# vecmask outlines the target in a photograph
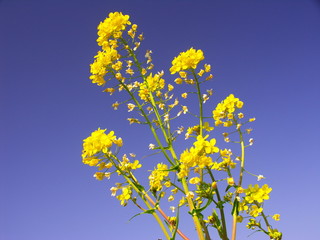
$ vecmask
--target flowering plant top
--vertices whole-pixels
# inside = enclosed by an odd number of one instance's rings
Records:
[[[98,168],[94,176],[97,180],[109,179],[115,174],[121,176],[123,181],[111,187],[111,195],[116,197],[124,207],[130,203],[144,213],[152,215],[160,227],[166,239],[175,239],[179,236],[183,239],[190,239],[183,233],[185,220],[180,217],[181,211],[188,211],[193,222],[199,239],[203,240],[219,238],[225,240],[230,239],[235,240],[238,223],[245,221],[248,229],[264,233],[270,239],[280,240],[283,234],[271,226],[271,222],[280,220],[280,214],[269,215],[265,213],[265,201],[269,199],[272,188],[266,184],[260,185],[256,183],[244,187],[243,180],[245,174],[254,176],[259,181],[265,178],[261,175],[252,174],[246,170],[246,166],[245,149],[253,145],[253,139],[247,137],[253,131],[249,126],[256,118],[247,118],[242,110],[244,105],[243,101],[231,94],[211,109],[208,117],[205,105],[213,94],[213,89],[203,90],[203,85],[213,78],[210,64],[202,63],[205,58],[202,50],[190,48],[173,59],[170,74],[177,76],[173,82],[165,80],[164,71],[153,73],[152,50],[141,53],[140,46],[144,39],[143,35],[138,33],[138,26],[129,21],[130,17],[119,12],[113,12],[99,25],[97,42],[101,49],[94,58],[94,62],[90,66],[92,83],[105,87],[103,91],[111,95],[117,92],[126,93],[127,101],[113,103],[113,107],[116,111],[121,105],[125,105],[129,113],[135,115],[128,118],[129,124],[144,124],[154,138],[154,143],[150,143],[149,148],[153,153],[154,169],[145,169],[142,159],[138,160],[134,153],[120,154],[124,144],[122,138],[116,136],[114,132],[99,128],[83,141],[82,163]],[[187,114],[193,118],[197,125],[181,127],[178,120]],[[149,171],[149,185],[145,186],[138,177],[138,171]],[[186,104],[188,100],[198,102],[198,112],[191,112]],[[177,152],[178,139],[186,139],[186,148],[181,152]],[[176,97],[174,91],[180,84],[186,84],[184,89],[189,89]],[[224,129],[222,134],[224,142],[218,139],[219,128]],[[157,160],[162,156],[162,161]]]

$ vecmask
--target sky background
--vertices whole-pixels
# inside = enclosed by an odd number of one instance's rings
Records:
[[[281,221],[273,225],[284,232],[284,240],[315,239],[320,235],[319,220],[319,168],[320,78],[320,2],[313,0],[271,0],[267,1],[245,0],[210,1],[196,0],[129,1],[87,0],[68,1],[64,0],[1,0],[0,5],[0,152],[1,156],[0,179],[0,240],[25,240],[154,239],[163,238],[153,218],[148,215],[138,217],[129,222],[130,218],[139,211],[133,207],[123,208],[116,199],[111,197],[109,189],[115,181],[96,181],[92,176],[95,170],[81,162],[82,140],[99,127],[113,130],[126,141],[124,152],[135,152],[139,156],[149,155],[148,144],[153,141],[148,132],[140,126],[129,125],[125,118],[130,117],[124,108],[117,111],[112,111],[111,104],[117,100],[117,94],[111,97],[89,81],[89,65],[99,48],[96,44],[96,27],[110,12],[119,11],[130,15],[132,20],[145,35],[144,48],[152,50],[156,70],[164,69],[166,81],[174,81],[168,70],[173,58],[180,52],[193,47],[204,51],[207,63],[211,64],[215,79],[206,85],[216,92],[206,107],[211,109],[231,92],[245,102],[245,113],[258,119],[253,125],[255,143],[248,153],[248,168],[253,172],[267,177],[263,182],[273,187],[270,200],[266,202],[266,209],[269,214],[281,213]],[[191,226],[184,229],[191,239],[196,239]],[[239,239],[246,239],[250,232],[239,230]],[[247,239],[268,239],[259,233]],[[248,181],[255,182],[254,178],[248,176]]]

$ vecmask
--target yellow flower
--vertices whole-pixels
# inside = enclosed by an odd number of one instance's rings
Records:
[[[168,91],[172,91],[174,88],[174,86],[170,84],[168,84]]]
[[[205,64],[204,67],[205,68],[205,72],[210,72],[211,70],[211,65],[209,64]]]
[[[186,99],[188,95],[187,93],[183,93],[182,92],[181,97]]]
[[[198,73],[198,74],[201,78],[205,72],[202,68]]]
[[[211,73],[205,80],[207,81],[213,78],[213,75]]]
[[[186,78],[187,77],[187,73],[183,71],[180,71],[179,74],[181,78]]]
[[[171,186],[171,182],[169,181],[167,181],[163,184],[168,188]]]
[[[194,144],[194,145],[199,153],[200,152],[204,151],[207,154],[211,154],[219,152],[219,151],[218,147],[215,146],[216,142],[216,138],[215,140],[214,138],[209,141],[206,140],[208,136],[208,135],[204,137],[203,138],[201,135],[197,136],[197,140]]]
[[[193,177],[195,178],[191,178],[189,181],[190,184],[198,184],[200,182],[200,178],[198,177]]]
[[[155,92],[164,88],[165,84],[165,80],[161,78],[162,77],[158,74],[156,74],[153,76],[151,72],[150,74],[142,84],[140,84],[139,96],[142,100],[149,101],[149,96],[150,92]]]
[[[258,217],[259,215],[263,210],[264,209],[255,205],[254,205],[252,206],[251,206],[249,214],[254,217]]]
[[[151,189],[157,191],[161,191],[162,189],[162,181],[169,175],[169,171],[165,171],[168,169],[167,165],[163,164],[164,163],[159,163],[156,168],[152,171],[150,176],[149,177],[149,184]]]
[[[215,129],[213,128],[215,127],[210,127],[210,124],[208,122],[204,122],[203,129],[204,129],[209,132]]]
[[[131,25],[131,23],[129,20],[129,15],[124,15],[120,12],[113,12],[115,13],[110,13],[108,17],[102,22],[98,25],[98,37],[97,41],[99,46],[102,46],[104,42],[108,41],[110,37],[118,38],[120,37],[123,30],[125,30],[126,26],[127,25]]]
[[[133,69],[129,68],[127,68],[126,71],[126,73],[132,76],[134,73]]]
[[[130,187],[128,185],[127,187],[123,187],[122,190],[122,194],[117,196],[117,198],[120,202],[120,204],[124,206],[126,205],[128,201],[131,197],[132,192]]]
[[[276,221],[280,221],[280,214],[275,214],[271,217]]]
[[[95,57],[93,58],[95,58],[94,62],[90,65],[90,71],[92,75],[89,77],[92,81],[92,83],[96,83],[99,87],[105,83],[104,77],[107,73],[107,72],[106,68],[114,62],[112,61],[114,61],[119,58],[119,54],[118,54],[117,50],[114,49],[110,47],[106,47],[103,51],[99,51]]]
[[[269,198],[269,193],[273,190],[266,184],[265,184],[260,188],[258,184],[256,184],[253,186],[252,187],[251,183],[245,191],[246,196],[245,199],[248,203],[251,203],[255,201],[261,203],[265,200],[268,200]]]
[[[112,68],[116,71],[120,71],[122,68],[122,62],[120,61],[118,61],[112,65]]]
[[[103,91],[109,93],[110,93],[111,96],[115,91],[115,89],[113,88],[107,88]]]
[[[168,201],[170,202],[174,200],[174,196],[172,195],[168,197]]]
[[[83,149],[82,158],[84,159],[88,157],[94,156],[96,154],[100,152],[106,153],[110,150],[108,150],[116,140],[116,136],[115,136],[113,131],[112,131],[107,134],[105,133],[106,129],[103,129],[105,130],[99,128],[99,129],[91,133],[91,136],[83,140]]]
[[[96,172],[94,175],[94,177],[98,180],[103,180],[105,176],[106,175],[102,172]]]
[[[273,240],[281,240],[282,238],[282,233],[280,232],[276,229],[271,229],[269,233],[269,235],[272,239]]]
[[[174,194],[177,194],[178,190],[178,188],[175,188],[170,191]]]
[[[187,201],[185,197],[182,197],[179,202],[179,206],[181,206],[187,203]]]
[[[227,178],[228,185],[233,186],[235,183],[233,178],[231,177],[229,178]]]
[[[180,56],[175,57],[173,61],[172,62],[172,66],[170,69],[171,74],[173,74],[182,70],[192,69],[196,69],[198,63],[204,59],[204,56],[202,50],[196,50],[192,48],[191,48],[185,52],[182,52],[178,55]]]
[[[241,108],[243,106],[243,102],[238,99],[240,98],[235,98],[233,94],[230,94],[230,95],[216,106],[215,110],[213,110],[213,117],[215,121],[216,126],[222,124],[226,127],[229,127],[233,125],[233,122],[231,121],[234,117],[234,115],[233,115],[237,108]],[[227,120],[225,121],[221,121],[225,119]]]

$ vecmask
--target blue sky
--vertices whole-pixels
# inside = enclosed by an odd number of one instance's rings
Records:
[[[320,97],[319,93],[320,49],[320,2],[314,0],[228,1],[178,0],[166,1],[91,1],[85,0],[71,1],[1,0],[0,5],[0,142],[1,156],[0,181],[0,240],[45,240],[130,239],[157,239],[163,237],[151,216],[141,216],[128,223],[128,219],[139,211],[131,207],[122,208],[116,199],[111,198],[109,190],[114,182],[98,182],[92,176],[95,170],[81,163],[82,140],[98,127],[111,129],[124,138],[127,152],[136,152],[140,157],[149,153],[147,147],[152,138],[141,126],[128,126],[126,110],[112,111],[111,104],[117,100],[117,95],[110,97],[89,81],[89,66],[98,49],[96,42],[96,27],[110,12],[119,11],[130,15],[132,20],[145,35],[144,48],[152,49],[156,70],[164,70],[167,81],[174,80],[168,71],[172,59],[180,52],[193,47],[204,51],[207,63],[211,64],[215,78],[207,85],[216,92],[210,103],[212,107],[232,92],[244,101],[246,114],[258,118],[253,125],[255,144],[248,154],[248,168],[267,177],[264,181],[274,188],[266,207],[270,213],[281,213],[281,221],[276,225],[284,234],[284,240],[313,239],[320,234],[318,223],[319,207],[318,200],[320,196],[317,187],[319,180],[319,147]],[[267,239],[257,233],[247,239]],[[240,239],[246,239],[249,231],[239,232]],[[191,227],[186,231],[194,240],[195,236]]]

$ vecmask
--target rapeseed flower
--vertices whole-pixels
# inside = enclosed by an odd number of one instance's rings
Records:
[[[234,118],[234,113],[237,108],[239,109],[243,107],[243,103],[239,98],[235,98],[233,94],[230,94],[229,96],[217,105],[217,106],[213,112],[213,117],[215,121],[215,125],[225,124],[224,125],[225,127],[229,127],[233,124],[231,120]],[[224,122],[222,120],[224,119],[228,119],[228,120]]]
[[[196,69],[198,63],[204,59],[204,56],[202,50],[196,50],[192,48],[191,48],[185,52],[182,52],[178,55],[180,56],[175,57],[173,61],[172,62],[172,66],[170,69],[171,74],[173,74],[180,71],[190,69]]]
[[[158,74],[156,74],[153,76],[151,72],[150,74],[143,83],[140,84],[139,96],[142,100],[149,101],[149,94],[155,92],[164,88],[165,84],[165,80],[161,78],[162,77]]]
[[[245,199],[248,203],[252,203],[255,201],[261,203],[265,200],[268,200],[269,198],[269,193],[273,190],[266,184],[265,184],[260,188],[258,184],[256,184],[253,186],[252,187],[251,183],[245,191],[246,196]]]
[[[169,175],[169,171],[167,171],[168,169],[167,165],[162,163],[158,163],[156,168],[152,171],[150,176],[149,177],[149,184],[151,189],[157,191],[161,191],[162,189],[162,181]]]
[[[115,143],[119,144],[119,142],[114,134],[114,131],[111,131],[107,134],[105,133],[106,129],[100,129],[99,127],[99,129],[91,133],[91,136],[83,140],[83,148],[82,157],[84,161],[87,157],[91,157],[100,152],[105,153],[105,154],[109,152],[110,147]]]
[[[112,37],[117,38],[121,37],[123,29],[124,31],[126,27],[126,25],[131,25],[131,23],[129,20],[129,15],[124,15],[120,12],[115,12],[113,13],[109,13],[109,16],[102,22],[98,25],[98,37],[97,42],[99,46],[101,46]]]

